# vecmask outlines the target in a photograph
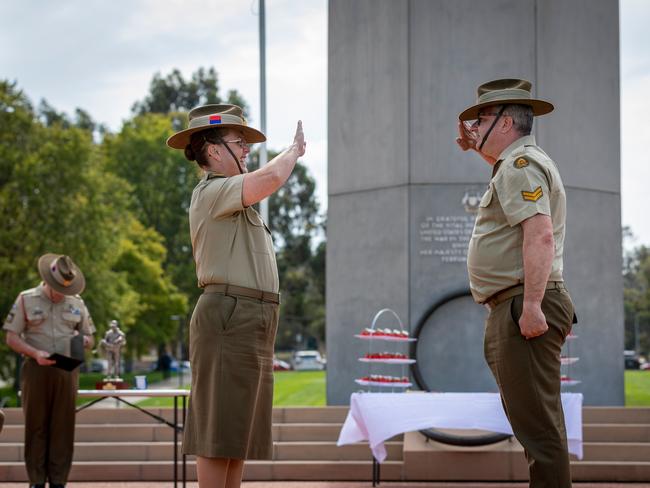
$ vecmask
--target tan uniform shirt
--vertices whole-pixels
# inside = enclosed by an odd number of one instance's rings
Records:
[[[475,301],[482,303],[498,292],[524,282],[523,255],[523,232],[521,222],[537,214],[551,216],[555,243],[555,254],[549,281],[562,281],[563,263],[563,246],[565,233],[566,199],[563,183],[556,165],[536,144],[533,136],[524,136],[513,143],[501,153],[487,190],[481,200],[472,236],[469,245],[467,261],[471,291]]]
[[[36,287],[20,293],[4,323],[3,329],[20,335],[26,343],[37,349],[52,353],[57,353],[70,356],[70,341],[75,334],[75,330],[86,335],[91,335],[96,331],[91,317],[80,295],[66,296],[59,303],[53,303],[45,293],[42,284]]]
[[[208,172],[195,188],[192,195],[189,213],[190,231],[199,287],[209,284],[229,284],[277,293],[279,289],[279,281],[275,254],[270,231],[260,216],[253,207],[244,208],[242,202],[243,174],[225,178]]]

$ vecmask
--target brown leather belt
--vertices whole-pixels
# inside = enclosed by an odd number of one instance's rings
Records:
[[[209,284],[204,286],[204,292],[209,293],[222,293],[228,296],[242,297],[260,300],[264,302],[280,304],[280,294],[240,286],[225,284]]]
[[[510,298],[520,295],[524,293],[524,285],[520,284],[506,289],[494,295],[484,302],[484,304],[488,310],[493,310],[496,306]],[[555,289],[560,290],[567,290],[563,282],[559,281],[549,281],[546,285],[545,290],[551,290]]]

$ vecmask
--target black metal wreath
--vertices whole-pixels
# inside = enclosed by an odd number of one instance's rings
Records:
[[[491,433],[473,436],[450,434],[432,428],[430,429],[419,430],[421,434],[430,439],[446,444],[460,446],[479,446],[493,444],[512,437],[507,434]],[[446,303],[455,299],[471,295],[470,289],[463,289],[461,290],[453,291],[443,296],[426,311],[418,323],[414,332],[414,337],[419,339],[421,332],[430,316],[434,314],[436,310]],[[419,362],[417,361],[411,365],[411,371],[415,382],[421,390],[431,392],[432,390],[427,384],[422,375],[418,366]],[[419,340],[410,344],[410,356],[417,359],[417,347]]]

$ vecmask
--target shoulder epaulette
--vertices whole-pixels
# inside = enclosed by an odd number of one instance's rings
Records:
[[[21,291],[19,294],[19,295],[24,296],[40,296],[40,295],[37,291],[38,287],[35,287],[33,288]]]

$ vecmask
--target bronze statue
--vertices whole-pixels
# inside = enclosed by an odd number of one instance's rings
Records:
[[[100,342],[100,347],[104,352],[109,363],[107,379],[111,379],[117,381],[122,381],[120,375],[120,362],[121,350],[127,343],[125,334],[119,329],[117,320],[112,320],[110,323],[110,329],[106,331],[104,338]]]

